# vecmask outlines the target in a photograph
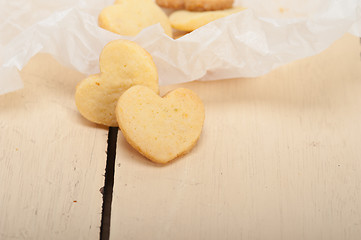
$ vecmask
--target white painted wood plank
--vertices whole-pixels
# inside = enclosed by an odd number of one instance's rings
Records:
[[[0,96],[0,239],[99,239],[99,229],[101,222],[102,194],[98,191],[103,185],[106,160],[107,136],[107,129],[97,127],[82,119],[75,108],[74,97],[75,86],[84,76],[76,72],[63,67],[48,55],[41,54],[36,56],[21,72],[26,87],[19,91]]]
[[[196,91],[204,101],[206,109],[206,119],[203,133],[197,146],[187,155],[166,166],[160,166],[150,163],[128,145],[120,133],[118,140],[115,181],[112,210],[111,239],[237,239],[256,240],[280,239],[355,240],[360,239],[361,233],[361,70],[359,38],[347,35],[322,54],[284,66],[263,77],[252,79],[240,79],[182,85]],[[163,93],[175,86],[163,88]]]

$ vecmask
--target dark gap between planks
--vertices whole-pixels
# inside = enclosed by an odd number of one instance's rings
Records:
[[[111,214],[111,210],[114,181],[114,173],[116,153],[117,141],[118,127],[110,127],[108,133],[107,159],[105,173],[105,181],[103,191],[103,201],[102,212],[100,232],[100,240],[108,240],[110,236]]]

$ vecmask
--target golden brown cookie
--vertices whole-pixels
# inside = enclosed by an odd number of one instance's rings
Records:
[[[169,20],[167,16],[159,6],[152,0],[117,0],[115,4],[107,7],[102,10],[98,17],[98,25],[103,28],[112,32],[122,35],[127,35],[132,36],[136,35],[143,29],[147,27],[155,24],[160,23],[163,28],[165,32],[168,36],[172,37],[172,29]]]
[[[156,2],[159,6],[167,8],[178,9],[185,9],[191,11],[209,11],[227,9],[232,7],[233,5],[234,0],[156,0]]]
[[[184,1],[185,0],[156,0],[156,3],[160,6],[165,8],[178,9],[184,9],[185,6]]]
[[[227,9],[232,7],[233,5],[234,0],[184,0],[185,8],[186,10],[193,11],[210,11]]]
[[[169,18],[173,28],[178,30],[190,32],[211,22],[220,18],[225,17],[230,15],[241,11],[245,9],[241,7],[236,7],[230,9],[224,10],[210,11],[198,12],[194,12],[183,10],[179,10],[172,13]]]
[[[134,85],[143,85],[148,87],[157,94],[159,92],[158,81],[158,72],[150,54],[137,44],[127,40],[116,40],[109,43],[104,47],[99,60],[101,73],[90,76],[79,83],[76,88],[75,99],[76,105],[80,113],[87,119],[96,123],[108,126],[119,126],[116,120],[115,111],[116,103],[123,92]]]
[[[144,86],[134,86],[126,91],[119,99],[116,109],[116,116],[121,130],[128,143],[143,155],[154,162],[161,163],[166,163],[190,151],[196,143],[201,133],[205,116],[205,112],[203,104],[199,97],[195,93],[188,89],[181,88],[171,91],[162,98],[158,96],[155,92]]]

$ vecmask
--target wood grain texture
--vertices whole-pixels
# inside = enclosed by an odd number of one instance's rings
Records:
[[[106,159],[107,135],[107,129],[100,128],[89,123],[81,117],[76,109],[74,99],[75,86],[84,76],[76,72],[63,67],[48,55],[39,54],[23,70],[21,74],[25,84],[25,88],[19,91],[0,96],[0,225],[0,239],[99,239],[99,230],[101,219],[102,196],[99,190],[104,184],[104,172]]]
[[[358,240],[361,235],[361,70],[359,38],[347,35],[323,53],[279,68],[263,77],[252,79],[238,79],[210,82],[201,82],[179,85],[192,89],[203,99],[206,109],[206,118],[203,133],[196,147],[187,155],[166,166],[159,166],[151,163],[131,148],[119,133],[116,164],[111,229],[111,239],[231,239],[262,240],[277,239]],[[180,86],[170,86],[162,89],[163,93]]]

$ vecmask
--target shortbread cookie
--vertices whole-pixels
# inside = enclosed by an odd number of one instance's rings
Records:
[[[195,93],[188,89],[180,88],[170,92],[162,98],[146,87],[142,86],[134,86],[126,91],[120,98],[117,104],[116,110],[116,114],[120,129],[129,144],[150,160],[159,163],[166,163],[190,151],[197,141],[201,133],[205,116],[205,112],[203,104],[199,97]]]
[[[160,6],[165,8],[178,9],[184,9],[185,7],[185,5],[184,0],[156,0],[156,3]]]
[[[241,11],[245,9],[246,8],[239,7],[235,7],[237,8],[233,8],[225,10],[212,11],[198,12],[194,12],[183,10],[176,11],[171,14],[169,18],[172,26],[175,29],[183,31],[188,31],[188,32],[192,31],[209,23],[213,21],[230,15]]]
[[[233,5],[234,0],[184,0],[185,5],[185,9],[191,11],[210,11],[227,9],[231,8]]]
[[[116,120],[115,111],[116,103],[123,92],[134,85],[143,85],[148,87],[157,94],[159,92],[158,81],[158,72],[150,54],[137,44],[127,40],[116,40],[109,43],[104,47],[99,60],[101,73],[90,76],[79,83],[76,88],[75,99],[78,110],[86,119],[96,123],[108,126],[119,126]]]
[[[165,8],[180,9],[185,9],[191,11],[206,11],[221,10],[231,8],[233,5],[234,0],[156,0],[156,3],[160,6]]]
[[[133,36],[138,34],[141,30],[147,27],[155,24],[160,23],[163,28],[165,33],[172,38],[172,29],[169,20],[167,16],[157,4],[152,0],[117,0],[115,4],[107,7],[102,10],[98,17],[98,22],[99,26],[105,29],[118,34],[123,35]]]

